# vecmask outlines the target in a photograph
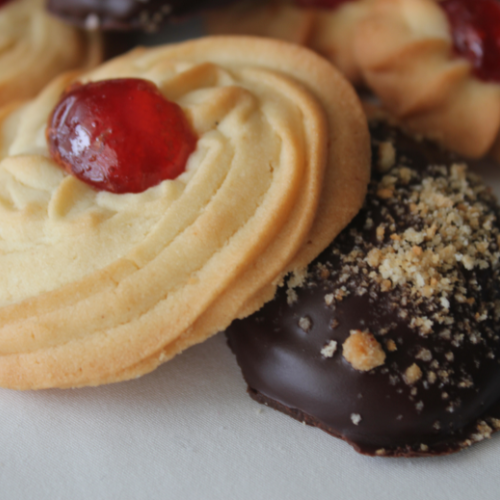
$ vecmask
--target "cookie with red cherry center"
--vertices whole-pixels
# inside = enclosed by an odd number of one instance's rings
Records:
[[[311,261],[360,209],[369,179],[369,142],[365,117],[352,87],[330,64],[306,49],[275,41],[252,38],[212,38],[134,51],[86,73],[61,75],[27,105],[0,114],[2,147],[0,167],[0,267],[0,385],[18,389],[96,385],[139,377],[226,327],[236,317],[253,312],[273,296],[278,282],[287,272]]]

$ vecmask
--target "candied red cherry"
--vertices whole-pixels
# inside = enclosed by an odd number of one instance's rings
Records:
[[[355,1],[353,0],[296,0],[297,4],[301,7],[332,9],[336,8],[345,3]]]
[[[181,108],[176,104],[167,100],[152,82],[140,79],[115,79],[75,85],[69,88],[56,106],[48,121],[47,138],[51,156],[63,169],[96,188],[116,193],[138,193],[158,184],[164,180],[176,178],[184,171],[188,157],[195,149],[197,140]]]
[[[11,2],[13,0],[0,0],[0,7],[4,6],[6,4]]]
[[[477,77],[483,80],[500,82],[500,3],[496,0],[445,0],[439,4],[444,10],[450,22],[455,51],[458,55],[467,59],[472,65],[474,73]]]

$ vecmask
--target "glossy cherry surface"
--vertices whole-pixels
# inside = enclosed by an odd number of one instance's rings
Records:
[[[6,4],[11,2],[13,0],[0,0],[0,7],[4,6]]]
[[[455,51],[458,55],[467,59],[472,65],[474,73],[477,77],[485,81],[493,81],[500,82],[500,3],[496,0],[445,0],[439,4],[447,14],[451,27]]]
[[[301,7],[332,9],[336,8],[345,3],[354,1],[356,0],[296,0],[296,3]]]
[[[98,189],[118,193],[138,193],[158,184],[164,180],[176,178],[184,171],[188,157],[196,147],[197,138],[192,131],[182,110],[178,105],[167,100],[152,82],[140,79],[115,79],[75,85],[69,88],[56,106],[48,122],[47,138],[51,155],[60,166],[80,179]]]

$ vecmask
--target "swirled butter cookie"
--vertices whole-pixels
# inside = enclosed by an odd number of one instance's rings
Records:
[[[391,112],[413,131],[437,140],[450,149],[471,157],[480,157],[487,153],[497,140],[500,127],[500,78],[498,25],[500,21],[500,4],[494,0],[378,0],[359,27],[355,50],[365,81]]]
[[[326,57],[337,66],[348,79],[354,83],[361,83],[361,74],[353,51],[356,28],[369,10],[372,0],[269,0],[252,1],[248,0],[207,14],[207,24],[209,32],[217,34],[250,34],[281,39],[307,46]]]
[[[225,328],[235,318],[250,314],[272,297],[285,272],[305,267],[354,216],[362,203],[369,177],[369,142],[365,118],[353,90],[332,66],[306,49],[276,41],[247,38],[220,37],[151,49],[138,49],[81,76],[65,75],[53,81],[33,102],[1,114],[0,233],[0,385],[15,388],[71,387],[125,380],[146,373],[184,349]]]
[[[93,35],[87,35],[62,23],[45,12],[43,0],[11,0],[0,4],[0,105],[16,100],[30,98],[36,95],[49,81],[62,72],[75,68],[86,68],[96,65],[100,60],[100,41]]]

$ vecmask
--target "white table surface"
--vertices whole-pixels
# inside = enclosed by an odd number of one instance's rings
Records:
[[[439,500],[496,500],[500,498],[500,435],[456,455],[436,458],[404,459],[370,458],[358,455],[345,443],[250,400],[238,368],[221,334],[189,350],[149,375],[134,381],[96,388],[19,392],[0,389],[0,500],[25,499],[121,499],[236,500],[240,499]],[[482,173],[500,195],[500,171],[485,169]],[[198,23],[178,27],[172,38],[199,33]]]

